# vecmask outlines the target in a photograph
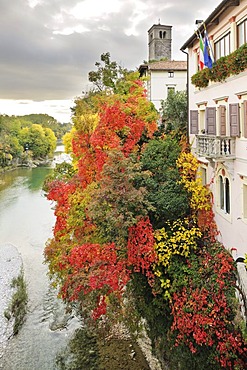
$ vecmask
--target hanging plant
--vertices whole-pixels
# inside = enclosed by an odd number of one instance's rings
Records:
[[[247,44],[244,44],[239,48],[232,53],[217,60],[212,69],[206,68],[198,72],[191,77],[192,84],[199,88],[203,88],[207,87],[210,81],[217,82],[221,82],[225,81],[228,77],[232,75],[236,75],[243,71],[247,68]]]

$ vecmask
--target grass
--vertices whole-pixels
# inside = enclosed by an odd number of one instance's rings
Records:
[[[24,321],[27,310],[27,302],[28,300],[27,289],[23,274],[22,272],[18,277],[13,279],[12,282],[11,287],[16,289],[15,290],[11,302],[8,308],[4,313],[5,316],[9,321],[11,317],[14,317],[14,321],[13,332],[14,335],[18,333]]]

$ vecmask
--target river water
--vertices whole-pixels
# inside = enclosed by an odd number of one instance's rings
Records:
[[[39,167],[34,169],[22,168],[0,175],[0,244],[11,243],[17,247],[23,258],[25,280],[27,284],[29,298],[27,319],[18,334],[9,341],[4,357],[0,359],[0,369],[9,370],[52,370],[56,368],[55,363],[56,355],[63,350],[79,324],[78,320],[72,315],[67,313],[62,302],[56,298],[56,292],[51,288],[47,273],[47,267],[44,263],[43,253],[46,241],[51,237],[55,219],[51,203],[46,198],[42,190],[42,185],[45,177],[52,170],[49,168]]]

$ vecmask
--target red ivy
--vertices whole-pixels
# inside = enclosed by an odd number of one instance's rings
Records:
[[[242,337],[234,328],[232,322],[232,313],[231,302],[228,301],[227,294],[229,290],[229,286],[234,286],[235,282],[233,273],[234,269],[233,260],[222,247],[223,250],[212,256],[209,252],[203,252],[203,257],[198,272],[204,282],[203,286],[197,286],[200,279],[196,281],[190,279],[186,285],[180,291],[173,294],[171,308],[174,320],[171,329],[176,335],[175,347],[182,343],[186,344],[193,353],[197,352],[198,348],[203,345],[214,348],[216,354],[215,358],[224,369],[233,370],[237,365],[242,367],[247,358],[247,348]],[[187,263],[190,268],[192,268],[192,263]]]
[[[148,277],[150,285],[152,285],[154,280],[154,275],[152,271],[152,266],[157,260],[157,256],[154,247],[155,240],[153,234],[153,229],[150,221],[148,217],[141,219],[136,225],[129,228],[129,237],[127,246],[128,254],[128,265],[133,267],[134,272],[140,272]]]
[[[127,268],[125,260],[119,259],[117,249],[114,243],[104,245],[96,244],[87,244],[74,248],[73,249],[67,259],[69,267],[70,273],[62,289],[62,297],[71,301],[78,300],[80,293],[87,295],[93,292],[93,293],[97,295],[97,301],[92,314],[93,318],[98,318],[106,308],[105,299],[104,297],[114,293],[119,298],[121,298],[125,287],[129,279],[130,272]]]

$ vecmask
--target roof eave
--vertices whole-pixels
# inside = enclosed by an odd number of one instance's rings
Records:
[[[218,24],[218,18],[228,7],[233,6],[238,6],[240,2],[240,0],[223,0],[218,6],[209,16],[203,23],[199,28],[199,31],[202,32],[204,28],[204,24],[206,27],[213,24]],[[184,44],[180,49],[182,51],[189,47],[197,38],[196,34],[194,33]]]

